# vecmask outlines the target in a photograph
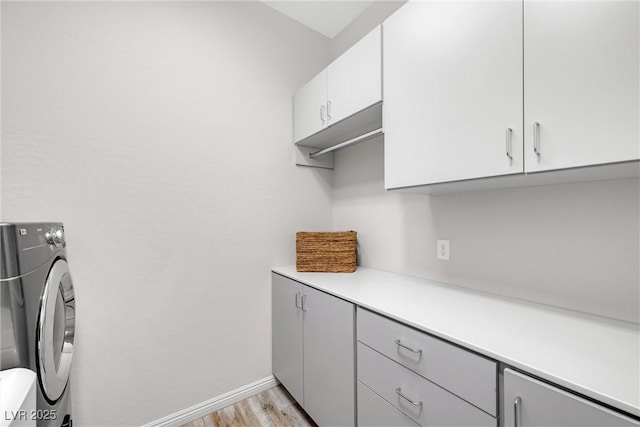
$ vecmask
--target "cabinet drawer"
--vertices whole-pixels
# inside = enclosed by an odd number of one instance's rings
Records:
[[[360,308],[357,313],[357,340],[376,350],[485,411],[493,416],[497,416],[497,363],[402,324]],[[414,352],[397,344],[398,340],[403,345],[420,352]]]
[[[375,392],[402,412],[422,426],[488,426],[497,427],[497,419],[456,396],[448,391],[425,379],[365,345],[359,342],[357,347],[358,357],[358,380]],[[401,397],[398,392],[402,393],[406,398]]]
[[[358,382],[358,426],[363,427],[387,427],[391,426],[398,427],[419,427],[417,424],[379,396],[361,382]]]

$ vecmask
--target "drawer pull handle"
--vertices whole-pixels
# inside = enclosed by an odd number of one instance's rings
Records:
[[[398,338],[395,342],[397,346],[401,347],[414,353],[422,355],[422,349],[414,349],[403,344],[401,342]]]
[[[424,404],[423,403],[422,401],[418,402],[416,402],[412,400],[403,394],[402,395],[401,389],[399,386],[395,391],[398,396],[404,399],[414,406],[419,407],[420,407]]]
[[[521,397],[517,396],[514,401],[514,427],[521,427]]]

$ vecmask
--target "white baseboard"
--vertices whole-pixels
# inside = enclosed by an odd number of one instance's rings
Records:
[[[223,408],[236,403],[279,384],[273,375],[241,387],[190,407],[152,422],[144,425],[143,427],[176,427],[202,417]]]

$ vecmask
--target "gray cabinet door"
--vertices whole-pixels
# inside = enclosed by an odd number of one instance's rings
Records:
[[[639,422],[560,389],[506,368],[504,374],[504,427],[533,427],[560,426],[567,427],[574,426],[589,427],[640,426]],[[519,397],[519,415],[516,415],[516,408],[515,401]],[[516,416],[520,419],[515,423]]]
[[[299,306],[299,301],[303,286],[299,283],[272,272],[272,369],[275,376],[289,392],[299,404],[303,405],[303,313]]]
[[[305,295],[304,311],[304,408],[314,421],[321,426],[351,426],[355,424],[355,374],[354,345],[355,339],[354,316],[355,309],[353,304],[306,286],[303,291]]]

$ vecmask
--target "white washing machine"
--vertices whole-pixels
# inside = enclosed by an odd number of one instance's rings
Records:
[[[26,415],[36,420],[38,426],[71,427],[72,423],[70,377],[74,343],[75,323],[75,296],[66,256],[64,228],[61,223],[0,223],[0,370],[19,367],[31,369],[37,373],[37,411]]]

